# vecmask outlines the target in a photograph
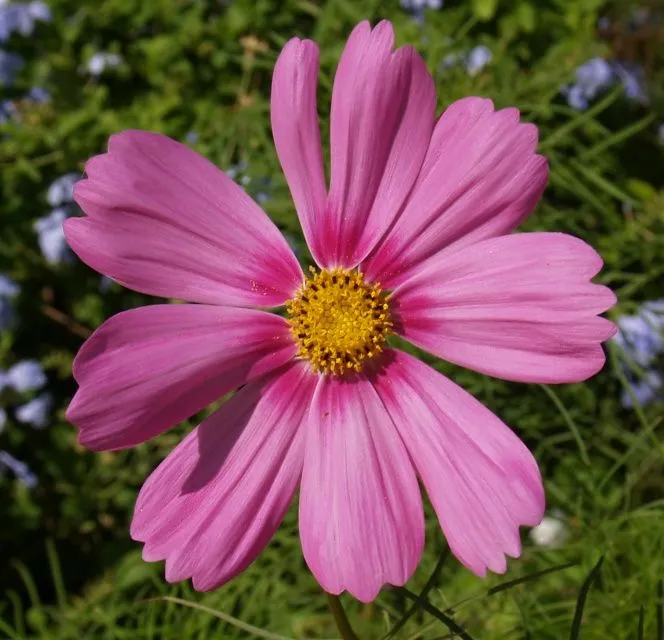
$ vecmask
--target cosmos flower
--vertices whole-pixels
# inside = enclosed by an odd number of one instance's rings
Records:
[[[434,83],[419,55],[409,46],[394,51],[394,32],[388,21],[373,29],[364,21],[351,34],[336,71],[331,104],[331,176],[326,186],[316,102],[319,51],[314,42],[292,39],[280,54],[272,77],[271,120],[275,144],[309,248],[318,268],[305,275],[283,236],[256,203],[229,177],[191,149],[159,134],[131,130],[111,137],[107,153],[88,160],[85,179],[75,185],[75,199],[87,215],[65,221],[66,240],[83,261],[120,284],[146,294],[186,300],[193,304],[153,305],[123,312],[107,320],[82,347],[72,369],[79,386],[66,414],[80,429],[79,442],[94,450],[124,449],[155,437],[233,390],[240,389],[177,446],[143,484],[130,528],[147,561],[165,560],[168,581],[192,578],[196,589],[209,590],[224,584],[253,561],[273,536],[299,486],[300,536],[305,560],[324,589],[335,594],[346,590],[364,602],[375,598],[383,584],[401,585],[411,578],[424,545],[424,518],[417,476],[428,492],[450,546],[462,563],[478,575],[506,570],[506,557],[520,555],[519,525],[538,525],[545,509],[540,473],[531,452],[503,422],[453,381],[387,341],[394,333],[443,359],[512,381],[558,383],[584,380],[600,370],[605,359],[601,344],[615,332],[612,322],[597,316],[616,302],[612,291],[590,282],[603,263],[595,251],[579,239],[560,233],[512,233],[538,202],[547,181],[547,161],[536,153],[537,129],[520,121],[517,109],[495,111],[490,100],[470,97],[454,103],[436,120]],[[284,317],[268,311],[285,306]]]

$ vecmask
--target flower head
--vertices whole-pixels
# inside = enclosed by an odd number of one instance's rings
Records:
[[[80,442],[95,450],[123,449],[148,440],[239,387],[235,394],[182,441],[145,482],[136,505],[130,535],[143,542],[145,560],[165,560],[168,581],[192,578],[197,590],[214,589],[245,569],[271,539],[299,486],[300,533],[305,559],[319,582],[332,594],[347,590],[364,602],[374,598],[384,583],[403,585],[418,564],[425,539],[418,475],[428,492],[452,551],[475,574],[506,571],[506,557],[520,554],[519,526],[539,524],[544,511],[543,487],[535,458],[506,425],[453,381],[388,342],[394,333],[439,357],[508,380],[555,383],[584,380],[603,367],[602,341],[614,334],[614,325],[598,314],[615,304],[613,293],[590,281],[603,264],[596,252],[579,239],[560,233],[512,233],[538,202],[547,180],[547,161],[536,153],[537,129],[520,121],[517,109],[495,110],[489,99],[468,98],[455,102],[436,120],[434,83],[419,55],[410,46],[395,50],[392,25],[360,23],[351,34],[336,71],[331,104],[331,176],[326,185],[317,112],[318,47],[310,40],[291,39],[278,57],[272,80],[271,118],[274,141],[316,269],[306,277],[283,235],[241,187],[190,148],[157,134],[131,130],[111,137],[107,152],[88,161],[74,197],[87,216],[65,221],[66,240],[83,261],[120,284],[148,294],[187,300],[196,304],[154,305],[123,312],[107,320],[82,347],[72,369],[80,386],[66,414],[80,429]],[[268,311],[285,305],[286,317]]]

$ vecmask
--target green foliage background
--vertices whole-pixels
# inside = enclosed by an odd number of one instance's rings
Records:
[[[182,141],[192,130],[199,137],[194,147],[222,168],[245,162],[252,183],[269,177],[272,187],[265,209],[294,242],[306,261],[306,250],[268,130],[270,73],[280,48],[291,36],[311,37],[321,45],[320,112],[325,140],[333,72],[346,37],[357,20],[389,17],[396,25],[398,42],[416,45],[437,81],[440,108],[465,95],[492,97],[498,107],[514,105],[541,130],[541,150],[551,161],[550,187],[526,228],[567,231],[585,239],[599,250],[607,263],[599,279],[619,293],[617,314],[631,312],[644,300],[664,297],[664,151],[657,141],[657,123],[664,119],[662,60],[648,67],[649,107],[628,102],[619,86],[582,113],[569,108],[559,90],[572,80],[575,68],[594,55],[611,56],[616,44],[598,38],[597,18],[607,14],[620,24],[632,3],[605,3],[598,0],[451,0],[418,23],[393,0],[149,0],[50,0],[55,19],[28,38],[15,36],[8,47],[30,60],[10,95],[21,97],[30,86],[46,86],[53,100],[42,105],[19,101],[20,118],[0,126],[0,270],[22,284],[16,329],[0,334],[0,368],[30,356],[44,363],[57,404],[51,426],[40,432],[10,423],[0,437],[0,447],[27,461],[41,481],[31,492],[8,475],[0,477],[0,632],[10,638],[259,638],[226,615],[286,637],[334,637],[336,633],[323,596],[301,560],[294,509],[267,552],[242,576],[214,594],[196,594],[186,585],[166,586],[159,566],[144,564],[128,534],[129,515],[140,483],[190,426],[185,425],[131,452],[92,454],[77,446],[75,429],[64,421],[64,409],[74,391],[70,361],[87,333],[115,312],[144,303],[146,298],[115,286],[102,295],[98,276],[77,261],[52,268],[41,258],[32,224],[48,211],[44,192],[53,179],[69,171],[81,172],[85,159],[103,150],[109,134],[132,127],[159,131]],[[658,582],[664,576],[663,443],[661,404],[628,411],[620,407],[622,355],[611,345],[607,369],[588,383],[551,388],[495,381],[442,363],[435,363],[516,429],[534,451],[543,469],[550,506],[565,511],[571,530],[570,542],[561,550],[544,550],[526,542],[523,558],[512,562],[507,576],[480,581],[449,558],[430,585],[425,601],[394,635],[401,638],[451,638],[437,611],[453,617],[474,638],[529,638],[551,640],[569,637],[579,587],[601,554],[606,558],[583,611],[582,639],[637,638],[641,606],[645,637],[660,633]],[[395,625],[412,604],[404,590],[387,590],[367,608],[344,599],[360,638],[379,638]],[[470,78],[462,68],[441,69],[442,58],[485,43],[494,55],[486,70]],[[408,589],[420,592],[446,546],[434,518],[429,517],[426,557]],[[81,71],[90,56],[99,50],[122,54],[122,66],[96,79]],[[488,595],[489,587],[569,562],[575,565]],[[213,611],[199,610],[160,597],[178,597]],[[657,47],[658,29],[647,46]]]

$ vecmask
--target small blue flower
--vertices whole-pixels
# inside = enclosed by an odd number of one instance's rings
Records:
[[[5,51],[0,49],[0,86],[12,86],[13,84],[16,73],[23,67],[24,61],[22,57],[14,53]]]
[[[624,62],[614,62],[613,67],[617,76],[623,84],[627,98],[638,102],[642,104],[647,104],[648,98],[645,89],[645,79],[643,73],[643,69],[638,66]]]
[[[611,64],[602,58],[596,57],[581,65],[576,71],[575,83],[562,89],[563,94],[565,95],[570,106],[578,110],[584,110],[589,106],[589,102],[597,96],[600,91],[610,86],[615,80],[615,75]]]
[[[11,299],[20,293],[20,288],[9,278],[1,274],[0,275],[0,331],[5,329],[10,325],[14,318],[14,309]]]
[[[24,360],[11,367],[0,382],[0,390],[3,385],[11,388],[20,393],[37,390],[44,386],[47,380],[44,372],[39,362],[32,360]]]
[[[566,97],[569,105],[578,110],[585,110],[593,99],[603,90],[619,82],[623,84],[627,98],[645,104],[649,101],[645,89],[645,82],[642,69],[636,65],[618,61],[610,63],[600,57],[596,57],[577,68],[575,82],[572,86],[563,87],[562,92]]]
[[[565,89],[563,93],[566,95],[567,101],[570,107],[582,111],[588,108],[589,104],[588,98],[586,97],[586,93],[583,87],[579,85],[573,85],[570,87]]]
[[[440,62],[438,67],[440,72],[444,72],[460,64],[463,60],[463,56],[458,53],[452,52],[444,56]]]
[[[64,204],[73,202],[73,191],[75,183],[82,178],[79,173],[68,173],[56,179],[49,187],[46,198],[48,203],[53,207],[58,207]]]
[[[110,289],[113,284],[113,280],[107,276],[101,276],[98,287],[101,293],[107,293]]]
[[[0,451],[0,471],[3,469],[8,469],[12,471],[19,481],[26,485],[30,489],[34,488],[38,483],[38,479],[36,475],[30,471],[29,467],[24,463],[18,460],[5,451]]]
[[[646,371],[645,376],[639,378],[627,363],[623,367],[632,392],[642,406],[661,398],[663,381],[661,375],[651,369],[656,359],[664,353],[664,300],[657,300],[644,303],[636,315],[622,315],[617,321],[619,330],[614,339],[617,344],[621,347],[627,359]],[[631,408],[633,404],[630,394],[626,391],[622,394],[621,403],[627,408]]]
[[[442,8],[444,4],[444,0],[400,0],[400,6],[407,11],[419,13],[427,9],[438,10]]]
[[[48,392],[44,392],[32,400],[25,404],[18,407],[15,412],[15,417],[19,422],[30,425],[37,429],[42,429],[48,424],[49,414],[53,404],[53,400],[51,396]]]
[[[241,181],[243,175],[246,171],[248,167],[247,163],[243,161],[233,165],[224,172],[230,178],[239,182],[238,177]]]
[[[97,52],[88,60],[87,67],[87,72],[96,77],[101,75],[108,69],[112,69],[118,67],[123,61],[121,56],[115,53]]]
[[[31,34],[35,27],[35,23],[39,21],[44,22],[50,21],[52,17],[50,9],[45,3],[38,0],[34,0],[27,3],[8,3],[0,4],[0,42],[5,42],[10,38],[13,33],[18,33],[23,36],[27,36]]]
[[[604,31],[608,30],[611,26],[611,22],[610,18],[606,16],[601,16],[603,17],[600,17],[597,24],[598,28],[600,31]]]
[[[2,100],[0,103],[0,124],[4,124],[10,121],[16,116],[17,112],[17,108],[15,102],[11,100]]]
[[[621,396],[621,402],[622,406],[628,409],[632,409],[634,405],[632,394],[640,406],[646,406],[656,401],[661,401],[664,397],[664,381],[658,373],[650,370],[643,379],[635,379],[628,377],[631,394],[625,389]]]
[[[13,297],[17,296],[20,292],[20,287],[10,278],[0,273],[0,297]]]
[[[199,139],[199,135],[197,132],[193,131],[189,131],[185,136],[185,141],[190,144],[195,144],[197,143]]]
[[[69,216],[69,212],[63,207],[53,210],[50,214],[37,220],[33,226],[38,235],[38,243],[43,254],[46,260],[49,264],[58,264],[70,259],[71,255],[64,234],[63,223]]]
[[[628,358],[643,368],[647,368],[657,356],[664,352],[664,338],[661,333],[664,328],[663,318],[656,311],[657,307],[643,305],[638,314],[630,316],[625,315],[618,318],[617,322],[619,330],[614,339],[623,349]]]
[[[28,3],[28,11],[31,16],[34,20],[45,22],[50,22],[52,19],[52,14],[49,6],[45,3],[39,0],[34,0]]]
[[[30,100],[36,103],[45,103],[50,101],[50,95],[48,91],[43,88],[39,87],[34,87],[29,90],[25,97]]]
[[[471,77],[482,71],[491,60],[492,58],[492,52],[486,45],[478,45],[471,50],[468,54],[465,61],[465,67],[467,72]]]

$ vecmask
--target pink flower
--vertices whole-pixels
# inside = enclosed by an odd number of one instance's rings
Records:
[[[276,146],[309,247],[321,271],[305,277],[285,239],[261,209],[219,169],[187,147],[158,134],[130,130],[110,138],[108,152],[91,159],[74,195],[87,216],[66,221],[66,239],[86,264],[123,285],[146,294],[187,300],[198,304],[154,305],[123,312],[106,321],[83,346],[73,366],[80,387],[68,410],[68,418],[80,427],[80,442],[97,451],[135,446],[177,424],[240,386],[245,385],[189,435],[148,478],[139,495],[131,528],[132,537],[145,543],[143,555],[147,561],[165,560],[168,581],[192,578],[197,590],[215,589],[245,569],[265,547],[279,525],[298,486],[301,541],[305,559],[321,585],[332,594],[347,590],[363,602],[375,598],[383,584],[403,585],[413,573],[423,552],[424,526],[418,476],[428,492],[450,546],[461,562],[477,575],[506,571],[506,557],[520,555],[519,525],[538,525],[545,509],[542,482],[534,457],[505,424],[451,380],[385,341],[392,332],[446,360],[507,380],[547,383],[577,382],[594,375],[606,360],[600,343],[614,334],[614,324],[597,315],[616,303],[612,291],[590,282],[603,263],[595,251],[579,239],[560,233],[512,233],[538,202],[547,180],[547,161],[536,153],[537,129],[520,121],[517,109],[495,111],[490,100],[470,97],[454,103],[436,120],[434,84],[421,58],[410,46],[393,51],[394,33],[388,21],[372,29],[365,21],[352,32],[336,73],[331,106],[331,179],[326,188],[316,107],[318,49],[312,41],[290,40],[277,61],[272,84],[272,127]],[[286,318],[263,310],[286,305]]]

